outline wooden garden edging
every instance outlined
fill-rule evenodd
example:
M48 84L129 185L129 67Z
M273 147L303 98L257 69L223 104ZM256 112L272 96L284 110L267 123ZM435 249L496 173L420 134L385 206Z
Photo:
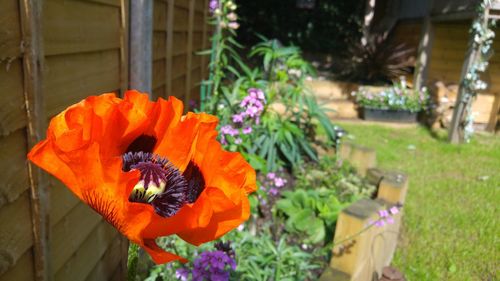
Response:
M408 177L403 173L391 171L386 171L376 168L376 152L372 149L349 143L343 143L339 152L341 159L350 162L357 170L360 175L366 176L369 181L378 187L377 199L362 199L352 204L341 212L337 221L334 242L349 239L334 247L330 265L321 276L320 281L366 281L377 280L381 274L383 267L390 265L396 248L401 222L402 211L393 216L394 224L387 224L381 227L374 226L358 235L354 235L379 218L378 211L404 202L408 186ZM352 235L353 239L349 240Z

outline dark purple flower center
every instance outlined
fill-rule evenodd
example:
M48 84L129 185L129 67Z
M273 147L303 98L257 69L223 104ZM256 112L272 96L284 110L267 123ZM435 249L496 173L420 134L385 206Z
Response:
M122 156L123 162L122 170L126 172L133 170L139 170L141 175L139 180L129 196L129 201L138 203L151 204L156 213L164 217L170 217L174 215L187 203L194 203L200 195L205 187L205 182L202 174L200 170L191 160L183 174L168 159L152 153L156 140L155 138L143 135L136 139L128 148L126 153Z

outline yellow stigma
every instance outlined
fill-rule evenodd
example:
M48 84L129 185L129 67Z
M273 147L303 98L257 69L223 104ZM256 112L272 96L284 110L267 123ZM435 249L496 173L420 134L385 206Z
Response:
M144 181L140 180L134 187L129 197L129 200L133 202L146 203L150 203L156 198L158 194L164 192L166 185L164 181L160 181L160 186L158 186L153 182L149 182L147 189L144 185Z

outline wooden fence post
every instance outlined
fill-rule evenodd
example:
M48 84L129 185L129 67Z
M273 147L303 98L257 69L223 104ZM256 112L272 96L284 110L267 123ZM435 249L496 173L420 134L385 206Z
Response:
M152 97L152 48L153 24L153 1L149 0L132 0L130 8L130 88L149 93L150 97Z
M42 77L43 57L41 23L41 17L42 5L41 1L31 0L20 1L21 27L23 39L23 46L24 90L25 106L27 117L27 137L28 151L39 141L43 138L45 123L45 119L42 88ZM49 250L49 231L50 227L48 210L49 206L49 196L47 188L47 179L43 172L28 160L27 165L30 188L30 199L32 223L35 272L35 279L39 281L46 281L52 278L50 269Z

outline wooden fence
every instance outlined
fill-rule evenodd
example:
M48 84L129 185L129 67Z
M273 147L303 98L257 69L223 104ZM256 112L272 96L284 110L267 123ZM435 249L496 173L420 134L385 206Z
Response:
M2 0L0 4L0 221L0 281L49 280L123 280L126 269L127 248L128 242L88 207L82 203L57 180L47 175L28 163L25 156L31 147L44 136L48 120L63 109L87 96L107 92L121 93L128 88L128 14L129 0L88 0L84 1L50 0ZM194 53L208 46L206 0L176 0L164 1L154 0L154 95L164 97L168 95L174 95L187 101L198 93L197 87L205 73L206 60Z
M404 203L408 187L408 178L404 173L392 171L384 171L376 168L376 155L375 150L350 143L343 143L339 152L340 158L348 162L355 167L359 174L365 176L370 183L377 186L377 194L376 199L362 199L353 203L341 212L337 221L335 232L334 243L345 241L333 247L330 265L321 276L320 281L377 281L382 274L383 267L390 265L397 246L400 231L403 212L393 215L394 222L380 227L373 227L366 229L368 225L379 219L378 212L391 206Z

